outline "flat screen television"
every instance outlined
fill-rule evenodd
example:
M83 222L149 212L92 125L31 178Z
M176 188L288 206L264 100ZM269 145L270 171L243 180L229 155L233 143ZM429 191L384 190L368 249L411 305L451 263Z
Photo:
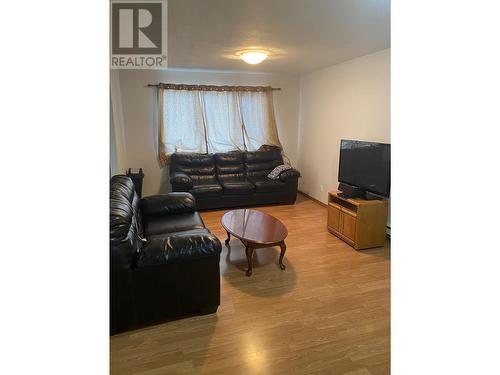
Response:
M368 192L388 198L390 193L390 144L378 143L353 140L341 140L340 152L339 173L338 178L339 182L360 188L364 192Z

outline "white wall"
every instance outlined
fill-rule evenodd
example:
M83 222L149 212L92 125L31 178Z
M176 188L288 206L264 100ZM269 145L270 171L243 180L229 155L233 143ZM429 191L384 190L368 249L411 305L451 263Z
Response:
M125 138L123 120L123 112L121 98L121 90L118 71L114 70L110 72L110 171L111 175L122 174L125 172L127 165L127 159L125 147Z
M127 163L126 168L143 168L145 175L143 190L143 195L149 195L169 191L170 187L168 180L168 168L161 168L157 156L157 130L155 89L146 87L148 84L161 82L195 84L234 85L261 85L277 87L281 87L282 91L274 91L274 100L275 112L280 140L283 146L285 154L289 157L293 165L297 165L298 158L299 102L299 92L300 82L298 75L258 73L245 73L233 72L182 70L178 69L168 70L120 70L119 75L123 113L123 125L124 129Z
M339 147L341 138L390 143L390 48L382 51L309 73L301 77L301 93L298 167L303 175L299 182L299 189L326 204L328 191L336 190L338 186Z

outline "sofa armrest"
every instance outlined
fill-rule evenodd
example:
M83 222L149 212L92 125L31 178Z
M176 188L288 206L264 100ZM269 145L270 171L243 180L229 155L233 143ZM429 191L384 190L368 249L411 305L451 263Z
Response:
M172 185L180 188L187 191L193 187L193 183L191 177L186 174L182 172L175 172L171 175L170 180L170 182Z
M146 217L168 215L192 212L196 211L196 205L194 196L192 194L185 192L171 192L171 193L149 196L141 199L140 204L141 213Z
M294 168L283 171L279 176L279 180L285 182L289 180L291 180L295 178L299 178L301 176L299 171L295 169L292 169Z
M211 233L193 234L186 233L184 234L176 234L164 237L160 236L151 238L141 250L137 263L138 268L168 264L183 261L196 259L210 256L219 255L221 251L221 244L218 238Z

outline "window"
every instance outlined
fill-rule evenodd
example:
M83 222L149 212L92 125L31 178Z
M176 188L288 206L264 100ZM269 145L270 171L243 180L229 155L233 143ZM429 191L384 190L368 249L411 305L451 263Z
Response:
M233 150L246 150L253 151L265 144L275 145L281 147L278 136L274 114L272 98L272 89L268 87L245 88L208 86L193 86L165 84L160 86L158 91L159 121L159 146L160 160L166 164L169 155L175 152L187 152L206 153L225 152ZM180 86L187 89L179 89Z

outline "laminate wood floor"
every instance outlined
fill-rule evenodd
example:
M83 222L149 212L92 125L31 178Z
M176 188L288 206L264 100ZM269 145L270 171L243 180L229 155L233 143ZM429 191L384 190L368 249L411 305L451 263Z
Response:
M299 194L295 205L268 206L255 208L281 219L288 229L287 250L284 262L287 267L283 272L278 265L279 248L256 249L254 257L253 276L245 277L246 261L243 244L233 237L229 249L224 246L221 256L221 304L216 314L191 317L116 335L110 338L111 374L315 374L386 375L390 373L390 246L358 252L328 232L326 228L326 208ZM206 225L223 242L227 236L219 221L226 210L201 213Z

